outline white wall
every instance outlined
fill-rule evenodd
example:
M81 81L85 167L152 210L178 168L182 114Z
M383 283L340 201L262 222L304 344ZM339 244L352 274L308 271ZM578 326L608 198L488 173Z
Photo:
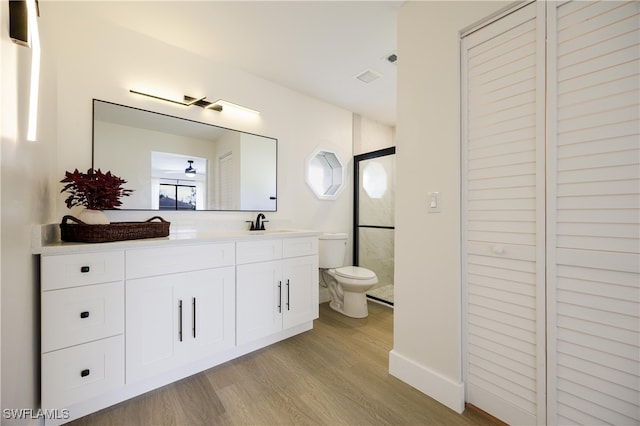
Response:
M91 15L91 2L40 2L40 28L43 58L41 84L39 138L35 144L25 141L30 62L30 50L12 44L8 39L8 2L1 1L2 131L0 162L1 205L0 360L2 408L36 408L39 403L39 292L37 258L31 255L31 225L58 222L68 213L60 189L65 170L86 169L91 166L92 99L96 98L273 137L279 140L278 212L266 214L272 227L281 222L289 226L339 232L351 232L352 192L350 185L336 201L319 201L305 184L304 173L305 160L316 146L332 146L345 159L352 158L352 113L245 73L105 22ZM168 92L224 98L262 111L259 119L251 121L194 107L188 109L130 94L130 88L161 94ZM234 225L244 228L244 220L254 219L255 213L175 212L164 216L177 227ZM143 220L153 216L153 212L111 212L111 220Z
M459 78L459 31L506 6L505 2L406 2L399 11L398 55L397 156L396 242L394 345L390 358L390 372L460 413L464 406L461 365L460 195ZM427 195L428 191L440 191L442 213L427 214Z
M304 182L304 160L317 145L330 145L339 147L342 158L352 158L352 113L327 104L243 72L101 20L91 12L91 2L44 2L41 6L41 20L48 36L54 39L58 73L57 85L60 95L57 101L59 142L57 172L61 175L67 170L89 168L91 161L91 99L95 98L206 122L278 139L278 212L267 215L272 224L286 220L292 226L346 232L350 231L351 191L344 191L336 202L318 201ZM262 111L257 119L243 119L228 113L205 110L195 107L187 108L129 93L131 88L146 92L178 98L182 95L206 95L213 99L220 97ZM243 227L246 221L255 217L255 213L200 213L196 215L162 213L176 227L188 227L204 223L211 227L220 219L231 220ZM150 215L145 212L110 212L111 220L142 220ZM66 207L58 201L57 217L67 214Z
M395 127L391 127L380 123L362 116L358 114L354 114L353 121L353 135L354 155L366 153L390 147L395 146Z
M38 142L28 142L26 138L31 60L31 50L12 43L8 36L8 2L2 1L0 5L1 101L0 204L0 263L1 267L0 280L0 378L1 408L36 408L39 401L38 387L39 343L39 316L37 312L39 296L38 270L35 256L31 256L31 224L46 223L53 221L53 203L56 197L51 183L55 176L53 172L56 146L55 127L56 108L47 111L41 105L39 117ZM55 90L40 95L41 102L51 103L55 94ZM41 82L49 83L56 77L54 72L42 76ZM11 424L15 422L4 418L3 410L0 424ZM24 419L14 423L28 423L33 421ZM49 65L45 58L43 66Z

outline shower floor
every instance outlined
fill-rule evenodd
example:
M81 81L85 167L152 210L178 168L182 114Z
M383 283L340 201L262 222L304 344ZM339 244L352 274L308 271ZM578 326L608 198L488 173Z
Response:
M378 287L374 288L366 293L369 296L387 303L392 304L394 303L394 284L388 284Z

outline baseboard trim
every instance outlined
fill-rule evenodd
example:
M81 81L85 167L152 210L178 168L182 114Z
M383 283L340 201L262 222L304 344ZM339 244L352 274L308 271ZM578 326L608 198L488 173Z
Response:
M464 384L460 382L456 382L400 354L396 350L391 350L389 356L389 373L458 413L462 413L465 407L464 394Z

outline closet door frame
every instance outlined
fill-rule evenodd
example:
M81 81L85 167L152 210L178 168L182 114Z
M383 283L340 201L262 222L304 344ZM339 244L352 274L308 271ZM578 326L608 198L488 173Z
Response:
M466 249L468 234L466 214L468 210L467 187L467 163L468 136L467 119L468 104L466 94L468 93L466 64L468 59L464 38L474 32L486 27L535 2L536 12L536 123L536 424L546 424L547 420L547 332L546 328L547 314L546 271L546 210L546 107L545 103L546 87L546 2L527 1L518 4L461 33L461 63L461 168L461 249L462 321L462 375L465 386L464 394L466 402L468 398L468 365L469 361L468 338L468 284L467 280L468 268Z

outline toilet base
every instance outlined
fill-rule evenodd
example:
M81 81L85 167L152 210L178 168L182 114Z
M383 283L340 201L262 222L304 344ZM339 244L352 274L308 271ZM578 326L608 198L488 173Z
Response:
M363 291L362 293L345 292L343 301L344 305L338 302L332 300L329 306L334 310L346 316L353 318L364 318L368 317L368 309L366 295Z
M368 315L368 309L366 296L366 292L377 284L378 280L375 275L365 280L357 279L359 280L336 276L335 270L331 269L328 270L322 269L322 276L329 292L330 298L330 307L337 312L349 317L356 318L366 318Z

